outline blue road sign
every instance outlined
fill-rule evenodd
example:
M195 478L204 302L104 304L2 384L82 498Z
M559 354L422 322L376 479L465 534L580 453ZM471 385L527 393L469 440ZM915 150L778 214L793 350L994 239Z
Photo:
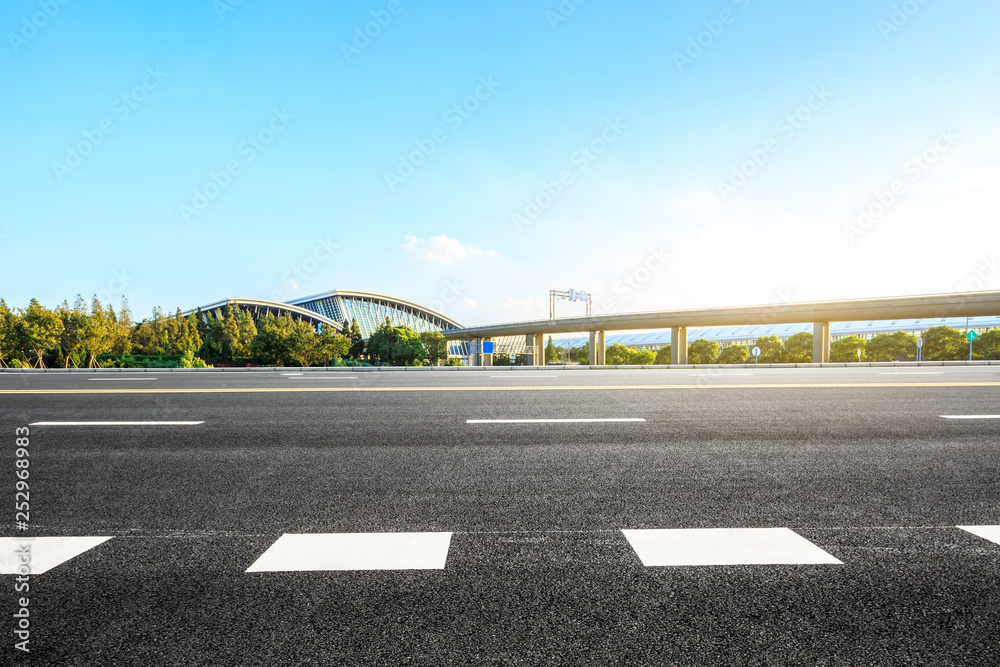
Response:
M493 353L494 349L494 343L491 341L483 341L482 346L482 353L487 354Z

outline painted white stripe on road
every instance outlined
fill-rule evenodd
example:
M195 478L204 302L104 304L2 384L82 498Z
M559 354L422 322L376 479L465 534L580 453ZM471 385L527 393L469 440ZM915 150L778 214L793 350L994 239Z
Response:
M707 372L705 373L697 373L693 374L689 373L688 376L699 377L706 377L729 376L752 376L752 373L713 373Z
M980 525L978 526L957 526L957 528L967 531L989 541L1000 544L1000 525Z
M788 528L742 528L738 529L677 529L621 530L645 567L672 566L755 565L788 564L843 564L840 561Z
M948 419L956 420L963 419L1000 419L1000 415L940 415L941 418Z
M527 374L516 372L511 373L506 373L499 375L491 375L488 377L495 378L502 378L517 377L521 378L528 377L532 378L545 377L547 378L550 377L554 378L559 376L558 375L540 374Z
M30 423L29 426L176 426L200 425L205 421L50 421L48 422L40 422Z
M154 377L147 378L87 378L88 381L150 381L158 379Z
M467 424L508 423L593 423L616 422L645 422L645 418L569 418L567 419L474 419L466 420Z
M915 375L941 375L945 373L941 372L900 372L880 372L877 374L884 375L902 376Z
M333 375L329 376L304 376L300 377L296 376L288 376L288 379L295 380L299 380L303 379L310 380L319 379L317 380L338 379L357 379L358 376L340 376Z
M248 568L245 572L331 571L444 569L450 545L451 532L428 533L342 533L320 534L284 534Z
M49 536L29 538L9 537L0 537L0 574L20 574L19 567L26 564L29 569L28 574L36 575L41 574L111 539L111 537L80 536L74 537L58 537Z

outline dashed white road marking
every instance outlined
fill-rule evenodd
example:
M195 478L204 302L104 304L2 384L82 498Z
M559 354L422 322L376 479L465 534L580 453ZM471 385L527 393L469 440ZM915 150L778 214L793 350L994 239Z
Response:
M840 561L788 528L740 528L736 529L679 529L621 530L644 565L648 567L665 566L760 565L783 564L843 564Z
M489 378L508 378L512 377L525 378L525 377L534 378L542 377L549 378L555 378L560 376L553 374L529 374L517 372L510 372L498 375L490 375Z
M321 375L319 376L288 376L288 379L293 380L317 380L340 379L357 379L358 376L326 375Z
M245 572L333 571L441 569L445 568L452 532L425 533L339 533L317 534L284 534L249 567Z
M33 538L21 537L0 537L0 574L21 574L20 567L27 565L29 575L41 574L113 538L109 536L92 536L60 537L46 536Z
M29 426L180 426L199 425L204 423L204 421L43 421L39 422L30 423Z
M945 372L916 372L896 371L894 372L880 372L877 374L884 375L902 376L917 375L941 375Z
M752 373L716 373L706 372L704 373L689 373L688 376L697 377L705 377L728 376L752 376Z
M155 377L144 377L140 378L87 378L88 381L152 381L158 379Z
M1000 415L940 415L941 418L954 420L977 419L1000 419Z
M645 418L567 418L565 419L472 419L466 420L466 424L518 423L593 423L616 422L645 422Z
M1000 544L1000 525L981 525L977 526L958 526L956 527L995 543Z

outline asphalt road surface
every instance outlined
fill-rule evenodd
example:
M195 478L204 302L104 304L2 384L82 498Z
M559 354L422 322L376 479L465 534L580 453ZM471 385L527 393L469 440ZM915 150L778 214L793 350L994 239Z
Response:
M1000 657L1000 367L911 366L805 369L548 370L444 372L269 371L257 373L0 373L0 497L6 496L0 546L2 664L124 665L996 665ZM29 470L30 514L26 531L15 524L17 472ZM28 598L30 654L15 649L23 596ZM15 428L29 430L28 467L18 463ZM30 543L31 574L17 576L15 549Z

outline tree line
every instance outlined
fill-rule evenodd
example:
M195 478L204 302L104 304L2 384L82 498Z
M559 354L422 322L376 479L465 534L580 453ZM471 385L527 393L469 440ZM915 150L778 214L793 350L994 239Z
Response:
M151 317L135 323L125 299L118 311L94 298L88 306L79 294L72 306L67 302L52 310L32 299L26 308L11 308L0 298L0 367L28 368L163 367L204 367L213 365L316 366L381 364L386 365L418 365L448 362L448 344L440 332L417 333L406 327L393 327L388 318L370 338L367 347L356 320L343 323L342 333L326 326L317 330L310 324L286 314L255 317L248 311L228 303L221 311L166 314L157 307Z
M700 338L688 345L688 364L729 364L752 363L750 348L757 347L762 351L757 363L812 363L813 333L800 331L784 341L773 335L759 337L752 346L737 344L722 348L718 342ZM906 332L880 333L869 339L854 335L842 337L831 343L830 362L903 361L916 360L917 336ZM930 361L969 360L970 344L963 332L948 326L930 327L920 335L924 342L920 358ZM620 344L606 346L605 356L607 365L668 365L671 358L671 345L664 346L655 352L651 350L639 350ZM589 342L578 348L557 347L550 336L545 349L546 363L565 363L567 359L589 365ZM1000 329L992 329L979 336L971 345L972 360L1000 359ZM504 356L498 361L502 362L510 357ZM494 365L499 365L495 354Z

